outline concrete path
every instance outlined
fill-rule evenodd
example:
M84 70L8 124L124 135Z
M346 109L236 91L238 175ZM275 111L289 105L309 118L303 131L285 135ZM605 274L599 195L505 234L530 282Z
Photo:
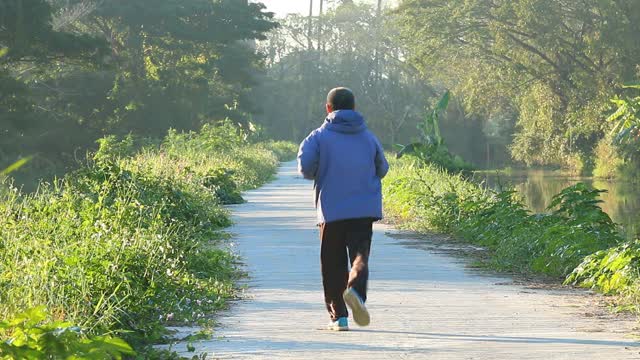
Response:
M319 267L319 243L312 203L311 183L297 177L294 163L287 163L281 169L278 180L260 189L246 194L247 203L233 208L236 225L231 231L237 235L235 245L246 262L250 276L246 299L234 305L229 313L220 319L221 325L214 340L194 344L198 352L207 352L212 359L543 359L640 359L640 344L627 335L636 323L630 320L617 319L593 305L597 297L572 289L548 290L516 285L508 278L491 276L466 268L463 261L438 252L422 250L385 234L392 230L381 225L376 228L372 250L370 292L368 305L373 320L370 327L358 328L352 323L353 332L335 333L321 330L329 320L324 309Z

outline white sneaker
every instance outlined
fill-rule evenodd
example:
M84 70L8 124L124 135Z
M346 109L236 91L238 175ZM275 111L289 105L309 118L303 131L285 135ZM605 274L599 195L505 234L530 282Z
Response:
M368 326L370 323L370 316L365 306L364 302L360 296L353 288L349 288L343 292L343 298L345 302L351 309L353 313L354 321L360 326Z
M335 331L347 331L349 330L348 325L348 318L344 317L342 317L335 321L330 322L328 326L327 327L328 330Z

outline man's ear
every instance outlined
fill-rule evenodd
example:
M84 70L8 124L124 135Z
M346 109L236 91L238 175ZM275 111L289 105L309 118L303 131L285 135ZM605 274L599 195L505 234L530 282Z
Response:
M331 104L327 103L326 106L326 110L328 115L329 114L333 112L333 108Z

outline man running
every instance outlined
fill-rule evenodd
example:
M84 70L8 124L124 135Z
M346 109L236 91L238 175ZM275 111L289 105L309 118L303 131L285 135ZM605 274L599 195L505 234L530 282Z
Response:
M328 115L323 125L311 133L301 144L298 156L298 169L305 179L314 180L315 197L321 240L321 264L325 301L331 320L328 329L338 331L348 331L348 314L347 305L351 308L356 325L367 326L370 322L370 317L365 305L367 297L368 263L371 244L373 223L382 219L381 179L387 174L389 166L380 143L376 137L366 126L364 117L355 110L355 96L351 90L342 87L331 90L328 94L326 108ZM348 267L348 261L352 264L350 273Z

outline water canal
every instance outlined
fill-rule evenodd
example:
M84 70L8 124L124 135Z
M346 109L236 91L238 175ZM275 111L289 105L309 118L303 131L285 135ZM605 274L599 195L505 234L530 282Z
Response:
M474 174L475 181L481 182L494 189L514 188L522 195L527 206L534 212L545 212L553 197L565 188L579 182L583 182L598 189L607 190L601 194L602 201L601 207L614 221L622 225L627 236L634 237L640 230L640 184L621 181L610 181L577 176L572 176L549 170L514 170L507 172L481 172Z

